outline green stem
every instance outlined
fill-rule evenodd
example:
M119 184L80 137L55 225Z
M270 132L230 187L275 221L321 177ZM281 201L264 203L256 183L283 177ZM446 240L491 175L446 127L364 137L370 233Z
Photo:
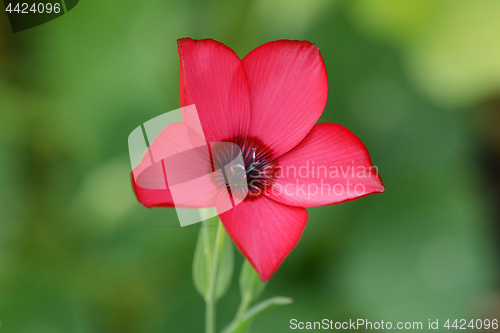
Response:
M212 300L207 300L206 305L206 310L205 314L206 318L205 325L205 332L208 333L214 333L215 331L215 302Z
M222 333L231 333L235 331L238 327L242 321L243 317L247 311L249 306L250 306L252 300L250 296L246 293L241 300L240 304L234 319L233 320L225 329Z
M234 322L235 324L239 323L239 322L247 310L251 302L251 298L246 295L242 298L238 310L235 316Z
M216 308L215 291L217 275L217 269L218 261L220 254L223 234L224 230L219 219L216 238L214 248L210 281L209 290L208 296L206 302L206 312L205 333L215 333L215 324Z

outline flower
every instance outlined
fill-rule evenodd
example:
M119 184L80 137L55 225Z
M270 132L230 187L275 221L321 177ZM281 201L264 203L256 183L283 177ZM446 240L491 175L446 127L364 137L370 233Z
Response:
M200 40L185 38L177 41L180 61L180 98L181 108L195 104L206 143L201 139L182 123L173 124L162 131L152 145L158 147L182 147L187 141L193 148L207 143L226 142L238 144L244 161L231 165L231 177L211 177L194 196L187 196L181 200L186 207L200 207L215 206L219 195L217 190L232 185L232 195L241 202L225 212L217 203L220 218L231 239L256 270L263 281L268 280L297 243L306 225L308 214L304 207L328 205L351 200L374 193L383 192L384 187L376 169L372 164L367 149L357 136L341 125L330 123L316 124L326 105L328 88L326 68L317 46L307 41L280 40L267 43L253 50L241 60L230 48L212 39ZM174 207L171 189L147 189L139 187L132 176L134 189L140 203L148 207ZM219 168L230 162L234 154L231 147L211 145L211 162ZM212 170L208 158L201 158L189 156L193 162L186 164L204 170ZM169 175L168 184L172 183Z

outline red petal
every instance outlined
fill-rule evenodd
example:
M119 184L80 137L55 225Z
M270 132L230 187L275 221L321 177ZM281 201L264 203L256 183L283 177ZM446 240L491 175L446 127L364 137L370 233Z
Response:
M168 187L165 189L146 189L137 185L132 172L132 183L134 191L139 202L148 208L153 207L174 207L174 205L171 193Z
M328 92L328 85L326 69L318 47L306 41L298 41L280 40L267 43L253 50L242 60L247 74L250 90L251 115L249 135L260 138L269 148L273 157L280 156L298 144L307 134L321 115L326 104Z
M278 268L288 254L296 245L306 224L308 216L307 211L303 208L288 206L262 196L255 200L246 200L225 213L220 214L221 220L227 232L238 248L256 270L263 281L268 280Z
M141 161L133 170L133 185L138 200L147 207L159 206L164 207L174 207L174 198L176 208L198 208L215 206L217 196L219 191L211 179L212 168L206 142L194 130L182 123L173 123L160 132L153 142ZM150 162L152 157L154 163Z
M340 125L331 123L320 123L313 128L300 144L278 159L279 168L274 184L266 191L265 195L280 202L290 205L304 207L318 206L338 203L354 199L374 193L384 192L384 187L376 168L372 165L368 151L360 139L346 128Z
M178 50L180 61L180 99L181 107L195 104L207 142L219 142L238 137L245 137L248 131L250 112L250 102L247 77L242 63L238 56L228 47L216 41L210 39L202 40L195 40L188 38L178 39Z

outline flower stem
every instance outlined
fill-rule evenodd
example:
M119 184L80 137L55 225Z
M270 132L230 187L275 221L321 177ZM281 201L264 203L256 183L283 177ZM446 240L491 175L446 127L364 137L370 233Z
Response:
M242 298L242 299L234 319L233 320L223 331L223 333L231 333L237 330L243 319L243 317L247 310L251 302L251 298L246 295Z
M215 302L212 300L207 300L206 305L206 310L205 317L206 315L205 328L205 332L208 333L214 333L215 331Z
M234 322L236 324L238 324L247 310L251 302L251 298L246 295L242 298L238 310L235 317Z
M215 241L211 273L210 281L209 290L208 296L206 300L206 312L205 333L215 333L216 302L215 297L215 291L217 276L217 270L218 262L221 251L221 247L224 230L219 219L217 233Z

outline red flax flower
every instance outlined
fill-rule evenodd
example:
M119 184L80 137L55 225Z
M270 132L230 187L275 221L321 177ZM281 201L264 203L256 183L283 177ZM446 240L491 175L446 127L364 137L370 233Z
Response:
M279 40L267 43L253 50L241 60L231 49L214 40L195 40L187 38L178 40L178 50L180 61L180 102L182 108L195 104L206 142L230 142L240 146L244 164L231 167L232 181L243 182L248 190L242 202L227 211L218 208L220 218L227 232L238 248L254 267L263 281L268 280L297 243L305 227L308 217L305 207L328 205L356 199L369 194L382 192L384 187L376 169L372 164L367 149L357 136L341 125L330 123L315 124L322 113L327 102L328 88L326 68L317 46L306 41ZM170 189L144 189L132 180L138 200L145 206L175 207ZM208 190L201 189L196 197L184 198L183 206L195 208L216 206L216 195L209 194L211 187L220 188L229 183L222 178L212 178L213 184L207 185ZM177 146L185 134L179 126L168 126L152 144L159 146L166 145ZM229 161L223 157L229 153L211 149L211 161L221 167Z

